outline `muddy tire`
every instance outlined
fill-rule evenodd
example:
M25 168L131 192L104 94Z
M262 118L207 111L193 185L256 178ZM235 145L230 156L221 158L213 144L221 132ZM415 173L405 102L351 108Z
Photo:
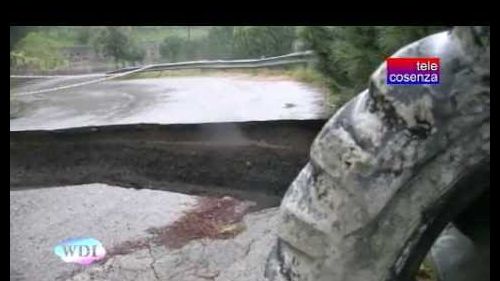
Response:
M422 57L441 57L441 85L434 87L390 87L385 84L386 70L384 64L372 75L369 88L339 110L325 126L314 141L310 153L310 160L291 185L282 202L277 242L268 259L265 280L366 281L411 280L436 237L446 225L489 188L490 135L489 118L489 28L457 28L450 32L445 32L425 38L400 50L393 56Z

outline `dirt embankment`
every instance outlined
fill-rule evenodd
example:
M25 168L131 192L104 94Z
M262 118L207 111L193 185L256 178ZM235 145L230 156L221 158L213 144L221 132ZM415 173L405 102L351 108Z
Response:
M10 189L31 188L100 182L128 187L167 190L191 194L220 196L229 195L242 199L257 201L261 207L276 206L289 185L308 160L310 145L326 120L283 120L281 121L267 121L170 125L131 125L73 129L50 131L23 131L10 133Z

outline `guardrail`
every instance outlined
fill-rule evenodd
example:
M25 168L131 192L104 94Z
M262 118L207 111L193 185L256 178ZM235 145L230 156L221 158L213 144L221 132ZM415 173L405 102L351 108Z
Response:
M181 62L171 63L153 64L142 66L124 68L105 73L78 75L56 75L52 76L48 75L43 76L29 75L11 75L10 78L55 78L66 77L77 78L96 77L96 79L47 89L42 89L31 91L10 93L17 96L39 94L41 93L50 92L77 87L97 83L140 72L188 69L212 69L251 68L268 67L272 66L296 64L307 63L314 61L315 57L313 51L303 51L280 56L258 59L223 60L208 60Z
M275 66L293 64L308 63L314 60L314 53L311 51L302 51L280 56L258 59L223 60L208 60L192 61L171 63L153 64L142 71L151 71L176 70L183 69L219 69L242 68L253 68ZM143 68L145 66L141 66L137 67L130 67L108 72L105 74L114 74L131 71Z

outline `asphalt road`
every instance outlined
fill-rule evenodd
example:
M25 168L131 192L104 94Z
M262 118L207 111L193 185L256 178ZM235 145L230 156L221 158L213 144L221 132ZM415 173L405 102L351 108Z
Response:
M162 191L126 189L102 184L89 184L10 192L10 281L49 280L96 281L153 280L192 281L215 280L219 281L240 280L261 280L269 249L274 243L278 210L274 208L248 214L243 219L244 229L231 239L195 239L178 249L168 249L160 245L151 244L148 248L131 248L129 253L113 255L103 264L96 263L88 266L65 263L54 254L53 249L61 240L73 237L85 236L99 239L107 250L117 245L132 241L142 240L152 235L147 229L171 225L194 209L202 197ZM452 228L440 236L431 251L432 258L438 267L443 281L474 280L489 280L489 259L479 259L482 255L469 240ZM252 202L242 202L237 205L242 207ZM176 240L175 236L170 235L167 239ZM473 262L479 260L484 264Z
M148 236L147 229L171 224L193 209L200 197L162 191L127 189L100 184L81 185L32 190L10 191L10 280L207 280L253 280L262 275L262 263L274 238L276 211L249 216L248 230L233 239L225 240L194 242L179 250L169 251L159 247L114 257L103 266L95 265L74 276L69 275L82 266L62 262L53 252L54 246L63 239L78 236L96 237L106 247ZM10 131L59 129L73 127L147 123L161 124L290 119L317 119L325 116L324 95L319 91L304 84L284 79L266 79L243 76L193 77L109 81L93 85L36 95L14 96L11 102ZM450 234L441 237L431 253L442 269L443 280L458 280L456 276L471 280L463 271L466 254L472 251L467 243ZM11 86L14 92L29 91L80 82L76 79L59 78L47 80L36 80Z
M19 96L14 93L44 89L81 82L82 79L67 78L45 79L36 79L29 81L11 81L11 90L14 94L11 103L10 131L31 130L48 130L74 127L148 123L160 124L187 123L297 119L317 119L325 116L324 94L319 90L305 84L282 78L261 78L242 75L194 77L175 77L127 80L111 80L95 84L40 94Z
M58 187L43 189L10 192L10 272L11 280L55 280L83 266L65 263L54 254L53 249L60 241L68 238L85 236L95 238L102 242L105 248L110 247L124 241L147 235L146 230L151 227L156 227L172 223L195 205L198 197L163 191L125 189L101 184L91 184L87 185Z
M302 83L281 78L266 79L240 75L236 76L176 77L151 79L115 80L64 90L32 95L17 95L16 93L50 88L84 81L89 78L78 78L36 79L25 81L11 79L11 112L10 131L61 129L75 127L151 123L157 124L294 119L317 119L325 116L324 95L320 91ZM53 253L53 249L60 241L71 237L88 236L98 239L106 247L148 236L147 229L171 224L193 208L200 197L161 191L127 189L100 184L90 184L81 186L66 186L10 192L10 280L65 280L73 272L83 266L64 263ZM250 240L239 246L240 241L234 245L234 255L245 253ZM222 257L227 255L223 251L217 250ZM224 260L238 260L233 256ZM148 262L145 269L152 268Z

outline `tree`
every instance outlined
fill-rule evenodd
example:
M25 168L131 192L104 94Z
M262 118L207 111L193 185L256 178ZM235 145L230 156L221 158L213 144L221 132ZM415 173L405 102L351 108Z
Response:
M295 27L283 26L250 26L248 27L237 27L234 34L234 41L235 53L240 57L251 57L249 58L264 56L275 56L287 54L293 51L293 43L296 37L295 34Z
M208 57L222 59L228 59L234 57L234 34L235 28L232 26L220 26L218 27L212 27L209 31L206 42L206 47L205 49Z
M172 36L165 38L163 42L161 43L159 51L160 51L160 55L164 58L172 62L177 61L183 57L183 49L184 51L187 46L187 40L177 36Z
M37 30L36 29L36 27L24 26L10 26L10 50L13 50L18 42L26 36L29 32Z
M30 69L43 70L50 70L61 66L67 63L61 51L61 44L53 38L45 36L42 32L30 32L17 42L15 48L11 51L11 55L16 59L13 61L13 67L29 67Z
M381 27L371 26L357 26L337 27L313 26L303 28L300 33L300 37L304 40L309 48L315 51L318 57L317 68L327 79L336 99L336 103L340 105L367 87L369 76L375 69L379 65L396 50L405 45L426 36L446 29L446 27L435 26L423 27L407 27L399 26L395 27L385 26Z
M97 41L105 55L110 56L114 59L116 67L118 63L127 60L129 54L128 53L127 49L129 42L126 34L122 31L120 27L109 26L102 30L99 37Z
M113 58L117 67L119 63L131 62L135 64L137 62L142 62L145 56L145 52L144 49L140 48L136 41L131 36L132 29L123 27L113 27L106 27L101 29L97 38L93 39L93 44L97 51Z
M145 50L141 48L134 42L132 42L126 50L126 53L125 60L132 62L135 66L135 63L139 62L143 62L145 55Z

